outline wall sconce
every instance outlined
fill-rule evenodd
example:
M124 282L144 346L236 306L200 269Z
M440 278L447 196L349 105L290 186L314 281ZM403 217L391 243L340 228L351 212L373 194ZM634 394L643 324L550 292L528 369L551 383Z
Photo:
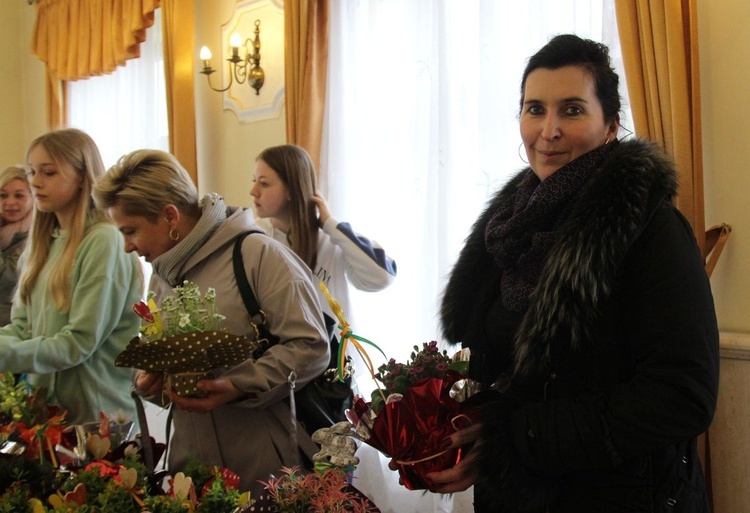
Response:
M207 46L203 46L200 51L200 58L203 62L203 69L199 72L207 76L209 87L217 92L225 92L232 86L233 80L240 84L247 82L255 90L257 96L265 81L265 74L260 65L260 52L261 44L259 36L260 20L255 20L254 39L246 39L244 45L241 45L241 36L235 32L230 39L231 57L227 59L229 66L229 84L224 88L216 88L211 85L210 75L216 71L211 67L210 62L212 55L210 50ZM240 46L245 46L245 57L240 57L239 52Z

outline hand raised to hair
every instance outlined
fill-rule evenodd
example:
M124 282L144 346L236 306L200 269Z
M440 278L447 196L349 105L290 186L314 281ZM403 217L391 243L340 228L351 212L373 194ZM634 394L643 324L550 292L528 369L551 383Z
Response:
M175 405L180 408L189 412L202 413L207 413L219 406L235 400L244 395L242 391L236 388L232 382L226 378L220 378L211 380L200 380L196 386L208 394L204 397L183 397L176 394L168 385L167 393Z
M313 199L318 210L319 214L318 218L321 229L325 223L331 216L329 208L327 203L324 197L317 191Z

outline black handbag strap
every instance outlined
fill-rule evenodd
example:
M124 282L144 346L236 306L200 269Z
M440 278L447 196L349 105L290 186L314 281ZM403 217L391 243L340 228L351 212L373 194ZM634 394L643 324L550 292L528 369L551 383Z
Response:
M252 233L264 233L256 230L245 232L239 235L235 241L233 252L233 265L235 277L242 298L248 312L252 316L257 315L261 310L256 298L249 283L245 272L241 246L245 238Z
M233 268L236 282L247 311L256 330L257 339L259 343L259 347L253 352L253 357L258 358L268 349L279 342L279 337L271 333L267 326L267 318L265 313L261 308L249 283L246 275L242 253L242 243L247 236L256 233L266 236L264 232L256 230L249 230L239 235L235 241L233 252ZM257 324L252 321L252 317L256 315L261 315L261 323Z
M137 416L141 434L141 441L144 457L144 462L150 472L154 472L156 464L152 446L150 442L150 436L147 418L141 398L133 389L131 392L131 396L135 403Z
M251 317L260 314L262 318L262 325L256 326L261 336L268 339L267 344L264 344L258 352L263 351L279 342L279 338L271 333L266 324L266 316L260 307L253 291L249 283L245 272L241 246L243 241L248 235L256 233L267 236L264 232L256 230L249 230L239 235L235 241L233 252L233 266L236 282L246 308ZM338 347L338 342L334 334L336 321L323 311L324 319L329 336L332 340L336 340L336 350ZM332 353L331 357L333 365L335 368L336 355Z

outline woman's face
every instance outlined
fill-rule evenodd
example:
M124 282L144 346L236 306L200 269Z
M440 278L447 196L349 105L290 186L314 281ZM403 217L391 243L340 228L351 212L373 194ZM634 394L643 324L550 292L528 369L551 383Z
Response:
M125 251L129 253L134 251L148 262L152 262L156 258L175 246L177 242L169 238L170 226L165 216L160 216L153 222L143 216L130 216L125 214L120 206L117 204L107 210L109 214L124 237L125 245Z
M601 105L596 95L594 78L580 66L566 66L558 69L537 68L528 75L525 86L520 123L520 131L531 168L540 179L544 180L567 163L615 138L618 126L616 121L609 123L605 121Z
M250 195L252 196L256 214L258 218L275 218L288 219L290 212L290 197L288 189L277 173L262 160L259 159L256 163L253 179L253 185L250 191Z
M76 209L81 192L83 178L70 164L64 163L57 164L40 144L29 150L28 157L29 182L32 189L37 209L43 212L50 212L55 214L62 229L68 229Z
M4 187L0 188L0 216L5 223L15 223L25 218L31 210L33 206L33 201L28 183L20 178L16 178L7 183Z

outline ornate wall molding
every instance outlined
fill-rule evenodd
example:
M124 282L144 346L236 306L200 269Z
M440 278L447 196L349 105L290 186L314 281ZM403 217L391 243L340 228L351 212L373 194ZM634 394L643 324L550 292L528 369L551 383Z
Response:
M265 82L258 95L247 83L243 84L234 83L228 90L222 93L224 109L233 111L241 123L246 123L279 117L284 103L284 75L285 71L284 50L284 12L282 0L244 0L237 3L233 16L221 27L222 53L223 63L231 56L229 41L232 34L239 33L243 41L254 34L256 20L260 20L261 59L260 64L265 73ZM222 84L229 84L229 66L221 64Z

